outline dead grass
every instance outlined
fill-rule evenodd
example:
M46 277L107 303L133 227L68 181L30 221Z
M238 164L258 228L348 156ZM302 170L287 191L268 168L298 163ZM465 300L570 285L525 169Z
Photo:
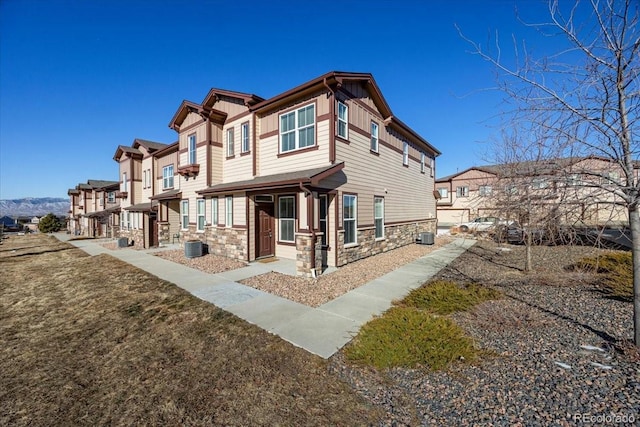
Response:
M106 255L91 257L49 236L36 235L8 239L0 254L0 425L134 425L138 424L185 425L363 425L375 423L381 414L371 409L344 384L328 373L325 362L225 312L195 298L175 286Z

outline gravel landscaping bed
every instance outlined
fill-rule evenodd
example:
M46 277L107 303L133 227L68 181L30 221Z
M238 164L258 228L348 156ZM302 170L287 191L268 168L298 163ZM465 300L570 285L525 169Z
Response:
M341 267L337 271L314 278L295 277L275 272L266 273L243 280L240 283L313 307L317 307L348 292L433 251L452 241L449 237L438 237L433 245L422 245L412 244L354 262Z
M341 353L330 361L330 369L339 375L373 404L382 407L386 413L385 425L430 425L565 426L590 423L617 425L616 419L635 426L640 418L640 356L628 342L632 337L632 304L607 298L598 290L595 276L566 269L582 257L596 253L596 249L583 247L535 247L533 257L535 272L522 272L524 247L514 246L501 247L490 242L481 241L440 273L436 278L467 282L476 282L500 289L506 295L503 299L484 303L469 312L452 315L453 319L473 337L480 348L486 350L486 355L475 365L457 364L444 373L396 368L382 372L349 364Z
M184 249L177 249L175 250L166 250L155 252L152 254L161 258L212 274L219 273L244 267L248 264L244 262L221 256L211 254L207 254L200 257L190 258L186 258L185 255Z

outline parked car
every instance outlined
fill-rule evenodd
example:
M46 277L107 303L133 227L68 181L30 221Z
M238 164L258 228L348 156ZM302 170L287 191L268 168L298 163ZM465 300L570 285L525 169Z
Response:
M479 217L470 222L463 223L459 225L460 231L465 232L487 231L497 226L502 225L507 226L514 222L506 220L496 217L489 216L487 217Z
M523 226L515 222L501 229L500 235L509 243L514 244L526 244L530 235L531 238L531 243L535 245L541 244L545 242L545 233L543 229L539 229Z

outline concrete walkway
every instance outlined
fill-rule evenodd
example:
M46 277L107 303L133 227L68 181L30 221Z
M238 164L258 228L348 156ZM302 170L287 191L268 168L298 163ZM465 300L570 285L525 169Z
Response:
M217 274L210 274L168 261L146 252L130 249L108 250L94 240L68 241L91 255L108 254L165 280L173 283L196 296L236 315L243 319L279 336L289 342L324 358L329 358L354 337L362 325L389 308L393 300L400 299L412 290L420 286L474 244L474 240L458 239L449 244L316 308L309 307L241 284L236 281L274 270L267 264L253 263L246 267ZM62 240L67 240L67 235L57 235Z

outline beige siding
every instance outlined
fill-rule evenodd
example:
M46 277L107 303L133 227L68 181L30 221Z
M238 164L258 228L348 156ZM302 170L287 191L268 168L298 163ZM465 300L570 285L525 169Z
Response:
M278 109L267 114L259 119L260 125L260 130L259 135L279 130L279 116L283 113L289 112L293 110L307 105L313 103L316 105L316 117L322 116L328 114L330 110L330 102L323 91L305 97L301 100L287 104Z
M320 184L339 189L340 193L338 214L341 222L342 211L341 209L343 192L358 194L357 205L357 217L358 227L368 227L374 224L373 208L374 196L379 196L385 198L385 223L397 223L429 218L435 218L434 180L427 168L425 173L421 173L420 163L410 160L408 168L402 165L402 154L383 146L379 147L379 155L370 153L368 138L356 133L350 133L350 144L338 142L336 147L337 161L345 161L344 176L340 174L324 181Z
M248 109L244 104L243 100L230 97L226 96L221 96L219 100L214 104L213 108L217 110L222 111L226 113L228 118L233 118L233 117L248 111Z
M249 117L247 116L226 125L223 130L224 140L222 158L224 158L223 163L223 182L232 182L246 180L253 178L252 167L252 155L250 151L243 154L241 150L242 138L241 128L243 123L247 123ZM234 156L231 158L227 158L228 149L227 132L228 129L234 129ZM251 151L252 132L252 124L249 120L249 133L250 149Z
M308 219L307 198L305 197L305 193L298 193L296 199L297 210L298 216L298 229L309 229Z
M330 165L329 160L329 120L325 120L316 124L316 143L319 148L315 150L303 151L297 154L289 154L284 156L278 157L279 149L279 135L270 137L259 142L260 148L259 175L268 175L293 171L308 169Z
M246 219L246 197L244 193L238 194L233 194L233 217L234 225L243 226L247 226Z

